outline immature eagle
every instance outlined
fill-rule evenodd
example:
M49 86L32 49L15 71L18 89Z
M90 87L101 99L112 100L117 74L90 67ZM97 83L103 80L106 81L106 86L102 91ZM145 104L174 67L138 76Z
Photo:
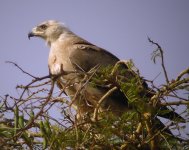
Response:
M34 36L39 37L43 39L49 44L50 50L48 62L49 70L51 75L62 75L57 81L58 86L63 89L64 87L66 95L69 95L78 109L79 116L81 116L88 112L93 112L98 102L107 91L109 91L112 87L107 85L103 86L102 84L94 86L89 77L88 82L84 82L83 76L87 74L92 70L100 70L100 68L106 68L115 65L119 60L118 58L109 52L93 44L92 44L78 36L71 31L63 24L57 21L50 20L40 24L32 29L32 30L28 35L29 38ZM105 99L100 106L102 110L108 110L112 111L115 115L120 115L128 110L128 101L125 95L122 91L118 88L108 96ZM162 116L171 119L175 117L182 118L176 113L172 111ZM132 79L136 74L131 71L126 71L125 76L126 80ZM143 87L147 91L148 87L145 83L142 83ZM128 70L127 65L120 67L123 69ZM151 93L141 94L142 95L152 96ZM162 107L161 110L169 110L165 107ZM97 71L94 73L99 75L101 74ZM77 97L73 97L76 95L77 93Z

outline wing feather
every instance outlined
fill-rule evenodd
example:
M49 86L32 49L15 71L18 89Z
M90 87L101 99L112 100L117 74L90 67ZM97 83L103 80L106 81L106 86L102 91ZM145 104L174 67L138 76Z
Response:
M89 70L97 65L104 66L104 67L109 66L111 66L116 65L114 64L120 60L115 56L107 51L88 42L83 40L80 41L76 43L74 43L71 49L70 56L69 56L71 61L73 65L82 68L85 72L89 71Z

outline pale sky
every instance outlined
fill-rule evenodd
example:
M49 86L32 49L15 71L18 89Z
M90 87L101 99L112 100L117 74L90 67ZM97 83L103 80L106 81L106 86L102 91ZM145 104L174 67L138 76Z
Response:
M0 35L0 68L1 72L0 79L0 95L2 96L6 94L17 95L15 88L17 84L25 84L32 80L22 73L16 68L9 64L6 64L5 61L13 61L20 65L23 69L36 76L44 76L48 74L47 62L49 49L43 41L35 38L28 40L27 35L32 28L39 23L46 20L53 19L58 20L66 24L72 31L91 42L106 49L114 54L121 59L133 59L133 60L143 76L148 79L153 79L162 71L159 63L154 65L150 59L151 58L151 54L155 47L150 44L147 39L148 35L153 40L161 45L164 50L166 67L169 74L170 79L175 78L181 71L189 66L189 0L102 0L49 0L33 1L19 0L15 1L7 0L0 0ZM156 83L164 83L163 73L156 79Z
M153 40L159 43L163 48L165 52L166 66L169 73L169 77L173 78L184 69L189 66L189 62L188 58L189 54L189 1L187 0L133 0L97 0L93 1L87 0L59 0L31 1L19 0L15 1L7 0L0 0L0 18L1 22L0 33L1 33L0 40L0 68L1 72L0 85L0 96L8 93L15 94L14 88L17 84L26 83L31 80L11 65L5 63L7 60L16 62L27 71L37 76L42 76L48 74L47 60L49 50L44 41L37 39L28 40L27 33L37 24L45 20L55 19L65 23L69 28L82 37L95 44L108 50L121 59L133 59L136 65L140 70L141 74L148 79L153 79L157 74L161 72L160 64L155 65L150 61L151 53L155 48L147 40L148 35ZM159 83L163 83L163 73L156 81Z

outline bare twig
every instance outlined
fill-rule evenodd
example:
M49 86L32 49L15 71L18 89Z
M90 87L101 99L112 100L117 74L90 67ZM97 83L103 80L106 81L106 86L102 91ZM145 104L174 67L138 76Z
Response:
M9 63L14 65L15 66L25 74L26 74L33 78L37 79L39 77L36 77L25 71L17 64L14 62L10 61L6 61L6 63Z
M161 100L159 98L163 96L166 96L171 92L177 87L185 83L188 83L189 82L189 78L184 78L184 79L174 82L171 83L167 86L165 86L158 90L160 91L156 92L156 93L153 97L152 96L150 101L153 103L154 108L158 102L159 101Z
M37 85L27 86L22 85L18 85L16 88L24 89L25 88L35 88L40 87L44 85L47 85L52 82L49 80L45 82ZM43 80L43 79L42 78L42 80Z
M167 102L166 102L158 104L158 105L162 106L166 106L179 105L189 105L189 101L183 100L179 101Z
M148 143L155 138L164 131L169 128L172 124L172 121L171 123L167 125L161 130L160 130L154 134L152 135L154 136L150 136L146 141L145 139L144 143Z
M161 58L161 63L165 77L167 84L169 84L169 81L167 73L165 66L164 59L163 51L160 45L157 43L153 41L148 37L148 41L153 44L155 44L158 48L159 52L160 50Z
M172 149L167 140L165 136L164 135L160 133L160 137L161 135L166 142L169 149L169 150L173 150Z
M19 100L23 100L22 99L23 96L26 91L27 89L28 91L28 87L29 87L36 82L49 78L51 78L51 75L46 75L48 76L40 77L35 79L25 86L25 87L20 96ZM19 103L20 101L17 102ZM21 104L20 103L20 105L21 105Z
M189 74L189 68L186 69L180 73L176 79L176 81L179 81L185 74Z
M53 79L52 81L52 85L46 100L43 104L39 111L28 123L25 127L17 131L17 134L11 138L13 139L18 136L19 136L26 130L30 128L31 128L31 127L36 119L43 113L45 107L51 99L51 98L54 88L55 81ZM8 140L10 140L9 138Z
M151 137L155 134L153 133L149 119L146 119L145 123L146 127L149 137ZM157 149L156 145L157 146L155 143L155 137L153 138L150 139L152 140L149 140L150 144L151 150L156 150Z

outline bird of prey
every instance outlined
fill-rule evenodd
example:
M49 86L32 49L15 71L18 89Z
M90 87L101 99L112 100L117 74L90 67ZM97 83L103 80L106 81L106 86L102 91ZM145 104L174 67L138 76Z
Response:
M92 81L91 83L91 78L88 78L89 82L84 82L84 78L83 75L88 74L92 70L114 66L119 60L118 58L109 52L104 49L97 46L87 41L75 34L68 28L63 24L57 21L51 20L41 23L32 29L28 34L28 38L33 37L39 37L45 40L50 48L48 63L49 70L51 75L62 75L57 81L58 88L64 89L65 93L73 100L73 104L76 105L79 116L80 117L86 113L93 112L99 101L111 88L111 86L96 85L94 86ZM120 115L128 110L128 100L124 93L118 88L105 98L100 106L101 110L108 110L112 111L115 115ZM182 119L176 112L171 111L163 115L159 114L161 116L171 119L177 117ZM131 71L126 71L125 75L128 80L132 79L135 74ZM126 65L122 65L122 69L128 70L128 67ZM148 89L147 85L144 81L143 85L144 89ZM168 110L168 107L161 107L161 110ZM151 94L147 94L145 95L152 96ZM98 70L94 74L98 74ZM74 96L77 94L77 97Z

